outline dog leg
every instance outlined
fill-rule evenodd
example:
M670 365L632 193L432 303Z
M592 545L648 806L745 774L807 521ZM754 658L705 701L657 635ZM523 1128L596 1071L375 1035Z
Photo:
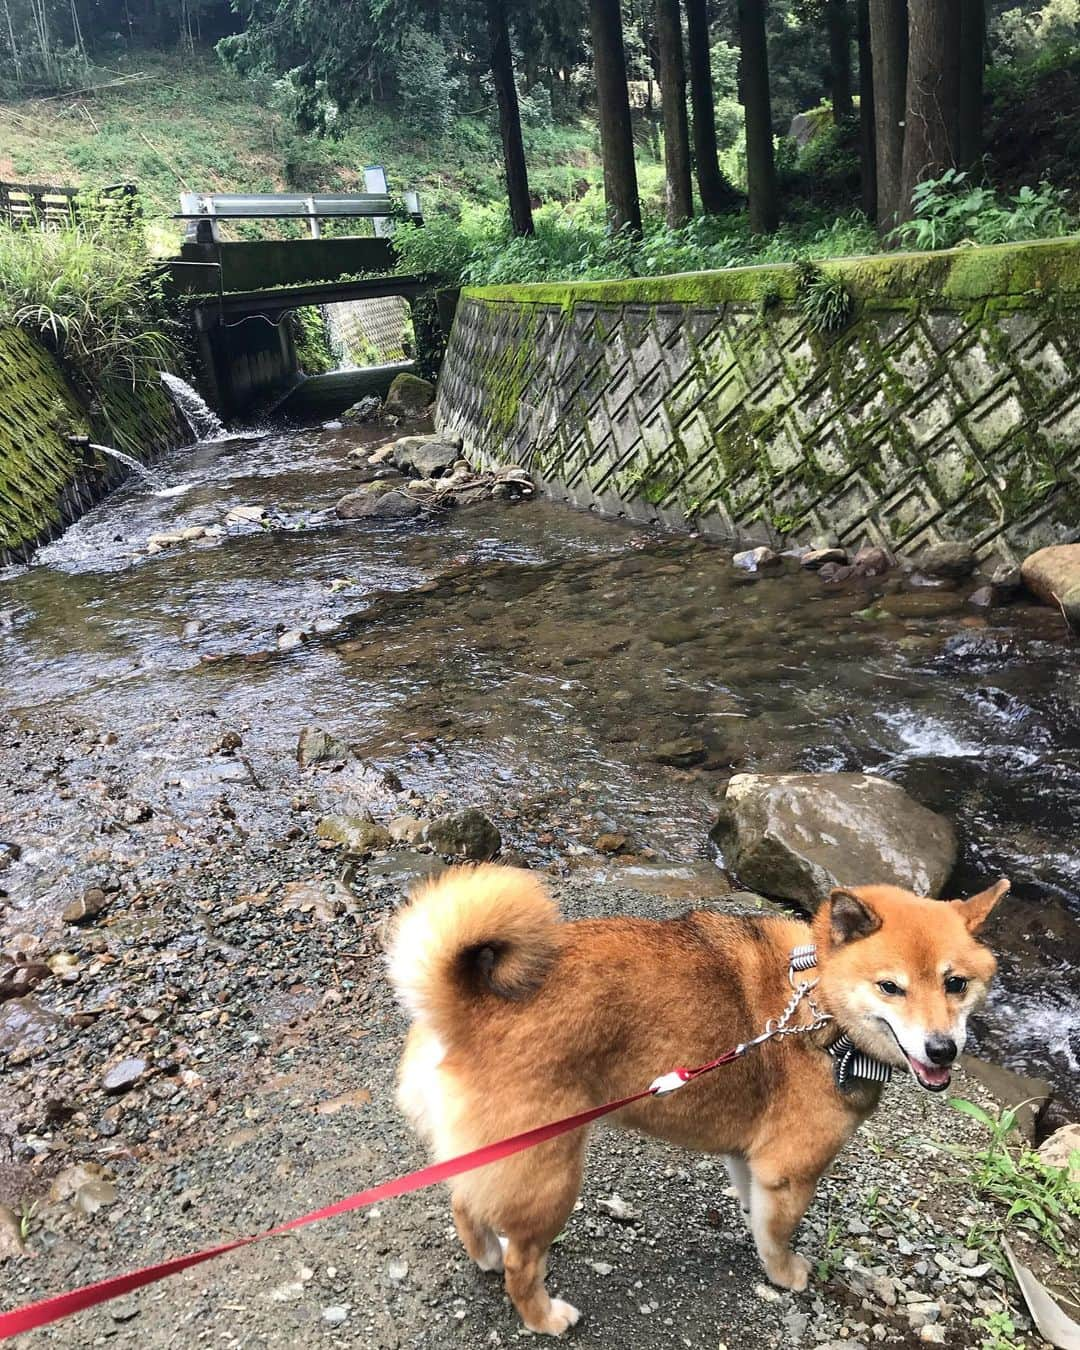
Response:
M529 1330L558 1336L578 1322L580 1315L579 1310L563 1300L550 1298L545 1286L547 1246L534 1241L517 1239L512 1233L505 1252L505 1281L507 1292Z
M502 1271L504 1263L504 1248L494 1230L487 1225L476 1222L470 1214L460 1196L454 1195L452 1199L452 1212L458 1235L467 1253L480 1269L485 1272Z
M731 1191L738 1200L742 1215L748 1226L750 1225L752 1182L749 1166L741 1155L724 1155L723 1161L731 1183Z
M807 1288L811 1265L805 1258L792 1251L790 1244L791 1237L812 1199L818 1178L816 1174L809 1177L794 1175L756 1157L751 1164L752 1185L751 1194L751 1228L760 1259L770 1280L779 1286L797 1292Z

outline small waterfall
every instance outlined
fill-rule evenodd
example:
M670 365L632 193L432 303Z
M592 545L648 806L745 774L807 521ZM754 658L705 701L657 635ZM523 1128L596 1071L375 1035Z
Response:
M121 463L148 484L159 489L162 485L161 479L145 466L132 457L112 447L91 442L89 449L105 455Z
M183 379L169 372L160 371L160 378L177 408L187 423L193 436L200 441L218 439L226 433L223 423L200 395Z

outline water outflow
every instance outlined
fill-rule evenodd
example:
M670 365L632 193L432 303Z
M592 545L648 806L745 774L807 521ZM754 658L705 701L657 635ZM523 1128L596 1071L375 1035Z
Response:
M112 447L91 442L88 448L105 455L124 465L137 476L150 485L156 488L161 487L161 481L151 470L134 458Z
M200 441L217 439L224 435L225 429L223 423L200 395L183 379L169 372L160 371L160 378L178 410L187 422L193 436Z

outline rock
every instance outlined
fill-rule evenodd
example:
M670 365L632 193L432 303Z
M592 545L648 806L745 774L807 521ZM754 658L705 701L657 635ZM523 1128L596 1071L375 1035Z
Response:
M1072 1123L1059 1128L1042 1143L1037 1150L1040 1160L1047 1166L1057 1168L1068 1169L1071 1181L1080 1186L1080 1124Z
M817 570L827 564L846 565L848 560L847 552L841 547L812 549L800 557L800 564L804 569Z
M22 851L20 846L11 842L5 841L0 841L0 871L4 870L12 864L20 860Z
M703 742L693 737L685 736L660 744L649 757L661 765L685 768L701 763L707 758L708 750Z
M334 509L336 514L342 519L358 519L365 518L399 520L414 518L423 509L421 503L403 491L393 490L375 492L368 490L348 494L338 502ZM374 484L370 487L381 487L383 484Z
M1026 557L1021 566L1022 581L1029 590L1045 603L1059 605L1063 597L1080 586L1080 543L1045 547Z
M388 824L388 832L393 842L400 842L412 844L421 840L426 827L425 822L411 815L401 815L391 819Z
M1053 1097L1054 1091L1052 1084L1044 1079L1024 1076L998 1065L967 1055L961 1055L960 1062L964 1071L981 1084L1003 1108L1016 1110L1016 1127L1029 1143L1034 1143L1038 1133L1039 1119Z
M458 457L458 450L444 441L424 441L410 451L404 464L402 455L395 453L395 462L403 471L415 473L419 478L432 479L439 478L451 471Z
M278 650L285 651L293 650L303 645L307 639L306 633L298 628L283 632L277 639Z
M431 382L412 374L403 372L395 377L391 384L383 405L383 412L414 420L422 418L427 412L435 398L435 387Z
M331 1325L342 1325L348 1318L350 1310L350 1305L333 1305L322 1308L322 1320Z
M350 753L348 745L318 727L303 727L299 735L296 756L300 768L304 769L320 763L341 762L349 759Z
M381 406L380 399L375 395L368 395L358 400L347 408L340 416L339 423L346 425L356 425L373 421L378 414Z
M0 1203L0 1265L10 1258L23 1255L26 1249L22 1233L22 1225L18 1216L6 1205Z
M423 839L441 854L469 859L475 861L488 861L498 853L501 847L501 837L496 827L478 808L470 807L459 812L441 817L428 823L424 830Z
M240 506L230 509L227 513L225 518L227 523L262 523L267 517L267 510L261 506L252 505L250 506Z
M732 565L741 570L751 573L756 573L780 566L782 561L779 555L771 548L764 546L760 546L755 548L735 553L732 558Z
M376 850L390 847L393 841L388 830L369 819L340 815L326 816L319 821L316 830L318 837L343 845L349 853L365 854Z
M1080 584L1077 584L1064 593L1060 598L1060 605L1065 618L1071 629L1075 632L1080 632Z
M108 898L104 890L96 886L87 887L81 897L68 905L63 912L62 918L65 923L76 924L92 920L102 912L108 903Z
M148 1066L146 1059L136 1058L126 1058L105 1071L101 1081L102 1089L107 1093L113 1095L125 1092L137 1084L146 1073Z
M852 565L856 574L861 577L868 578L884 574L889 571L892 566L892 559L886 550L878 546L868 545L859 549L852 561Z
M991 609L998 603L998 598L992 586L984 586L975 590L967 599L967 604L977 609Z
M610 855L617 854L625 850L628 840L626 835L614 833L601 833L593 842L593 846L596 851Z
M721 816L713 832L727 863L747 888L815 907L833 886L891 883L931 896L937 895L953 869L957 849L955 833L950 822L914 801L898 785L867 774L738 774L728 782Z
M946 541L930 545L921 550L916 561L918 568L926 577L962 580L974 573L976 565L976 556L970 544L958 541Z

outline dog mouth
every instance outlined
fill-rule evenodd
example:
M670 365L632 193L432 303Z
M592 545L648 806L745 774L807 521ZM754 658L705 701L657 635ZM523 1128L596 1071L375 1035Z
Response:
M947 1066L937 1066L926 1063L912 1056L905 1051L905 1055L915 1079L925 1090L932 1092L940 1092L946 1090L951 1082L951 1069Z

